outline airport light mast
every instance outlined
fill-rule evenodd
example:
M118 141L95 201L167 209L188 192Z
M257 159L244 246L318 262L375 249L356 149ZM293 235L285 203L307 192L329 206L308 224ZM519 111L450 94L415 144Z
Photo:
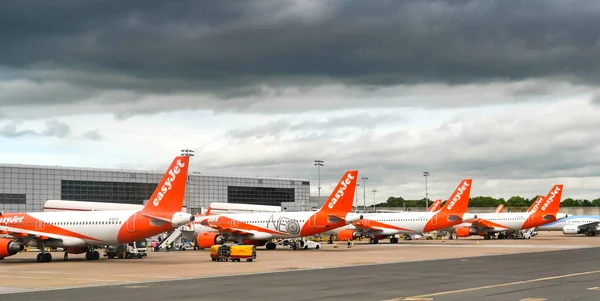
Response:
M373 194L373 204L374 212L376 212L376 204L375 195L377 191L378 190L374 189L372 190Z
M430 174L428 171L423 172L423 174L425 178L426 194L426 199L425 197L426 203L426 207L425 205L426 211L429 207L428 202L428 195L427 180Z
M320 192L321 188L320 179L320 167L324 166L324 161L322 160L314 160L314 166L317 166L318 172L318 202L320 202ZM304 203L303 201L302 208L303 206L302 211L304 211Z
M363 181L363 210L366 211L366 180L368 180L368 177L363 177L361 178Z

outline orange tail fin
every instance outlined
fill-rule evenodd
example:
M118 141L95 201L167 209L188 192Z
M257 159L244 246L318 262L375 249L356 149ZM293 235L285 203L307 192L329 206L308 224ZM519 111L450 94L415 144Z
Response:
M327 201L324 204L319 211L326 212L342 212L346 213L352 211L358 175L358 170L353 170L351 171L347 171L331 194Z
M548 214L552 214L554 215L558 212L560 208L560 204L562 196L563 188L563 184L557 184L552 188L548 194L543 200L537 210L537 211L544 215Z
M544 199L544 197L542 196L538 196L538 198L534 202L531 207L526 211L529 212L533 212L537 211L540 206L540 205Z
M440 208L442 201L441 199L436 199L428 209L427 212L432 212L436 211Z
M182 210L184 199L185 190L187 183L187 179L189 163L189 156L177 156L172 162L169 168L159 183L156 189L147 203L142 210L142 212L178 212Z
M451 213L458 214L462 214L467 211L470 195L472 184L472 179L466 179L460 182L455 190L442 209Z
M499 213L503 211L504 207L503 203L502 205L501 203L494 211L493 213Z

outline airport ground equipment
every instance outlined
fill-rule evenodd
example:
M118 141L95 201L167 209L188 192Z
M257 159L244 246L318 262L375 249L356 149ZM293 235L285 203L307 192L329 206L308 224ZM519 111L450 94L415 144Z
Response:
M246 261L251 262L256 259L256 247L253 245L212 245L210 255L213 261L235 261L239 262L243 259L246 259Z
M243 259L246 259L246 261L251 262L255 259L256 259L256 247L253 245L234 245L230 246L230 257L231 261L235 261L239 262Z
M212 261L228 261L229 259L230 254L230 250L229 246L225 245L212 245L211 248L210 255L212 259Z
M104 256L112 259L116 257L120 259L142 258L147 256L147 243L144 239L140 241L136 241L131 243L118 245L108 246L105 247L105 252Z

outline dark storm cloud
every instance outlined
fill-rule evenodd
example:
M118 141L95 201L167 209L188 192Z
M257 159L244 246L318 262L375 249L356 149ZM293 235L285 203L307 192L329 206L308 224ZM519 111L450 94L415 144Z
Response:
M0 8L0 65L11 68L15 73L38 82L54 80L75 85L65 98L57 94L31 98L32 103L73 102L85 96L92 97L101 89L121 89L147 93L170 93L174 91L191 91L214 94L222 98L233 98L266 93L259 85L308 87L331 82L366 87L438 82L450 84L549 77L567 78L573 81L597 83L600 78L600 2L592 1L357 1L177 1L2 1ZM1 104L24 104L26 99L4 97ZM232 102L227 104L236 107L246 105ZM62 70L63 72L42 72L46 70Z

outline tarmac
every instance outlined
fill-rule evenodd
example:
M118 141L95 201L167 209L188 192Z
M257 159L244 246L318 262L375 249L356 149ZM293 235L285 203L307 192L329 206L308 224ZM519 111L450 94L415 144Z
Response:
M297 251L287 250L259 251L257 262L217 263L210 261L207 251L164 252L152 253L145 259L87 261L75 258L67 262L36 263L34 259L36 253L22 254L0 261L0 297L1 301L16 300L67 300L84 298L88 300L126 299L131 300L227 300L235 299L258 300L446 300L600 300L600 264L599 253L600 239L591 237L572 237L541 235L530 240L496 240L464 239L456 241L408 241L397 244L356 244L351 250L340 244L339 249L325 243L321 250Z

